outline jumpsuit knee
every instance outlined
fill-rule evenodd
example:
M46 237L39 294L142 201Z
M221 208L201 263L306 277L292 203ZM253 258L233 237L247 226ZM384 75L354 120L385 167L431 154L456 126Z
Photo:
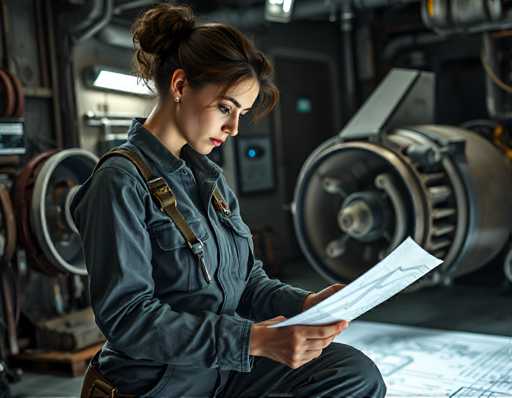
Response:
M323 350L321 356L296 369L292 369L284 365L265 358L256 358L253 369L250 373L242 373L232 372L230 379L220 396L224 398L239 398L268 397L279 396L313 398L321 397L326 398L383 398L386 393L386 387L379 369L369 358L360 351L345 344L334 343Z
M296 390L294 395L298 397L311 397L378 398L384 397L386 393L386 386L379 370L373 361L360 351L350 346L343 344L335 343L328 347L318 360L318 366L306 382Z

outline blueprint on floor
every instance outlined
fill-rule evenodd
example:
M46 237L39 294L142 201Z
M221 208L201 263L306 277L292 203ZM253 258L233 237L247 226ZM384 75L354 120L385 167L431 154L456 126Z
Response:
M388 388L387 397L412 397L493 398L512 397L512 337L460 332L456 332L360 321L355 321L341 334L336 338L336 342L348 344L361 350L378 365Z

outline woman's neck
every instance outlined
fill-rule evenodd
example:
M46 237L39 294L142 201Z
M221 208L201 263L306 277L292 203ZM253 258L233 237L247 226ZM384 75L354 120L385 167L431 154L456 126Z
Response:
M177 128L174 118L172 117L174 113L174 109L166 109L161 104L157 104L151 112L144 123L144 128L154 135L166 148L170 152L177 158L179 158L181 150L186 143L186 141Z

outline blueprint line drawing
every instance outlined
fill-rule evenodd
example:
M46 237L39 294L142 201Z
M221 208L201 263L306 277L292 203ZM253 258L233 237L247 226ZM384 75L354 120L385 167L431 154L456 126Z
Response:
M463 387L449 397L452 398L465 398L469 397L488 398L510 397L509 394L502 393L490 390L481 389L469 387Z
M269 327L280 327L294 325L314 325L331 323L342 320L352 320L388 299L442 263L440 259L433 256L420 247L410 236L385 258L351 283L342 289L301 314Z
M351 326L336 338L334 342L348 344L362 351L376 363L381 372L388 388L387 397L411 397L495 398L512 397L512 356L510 350L511 337L462 332L448 331L361 321L351 322Z
M370 280L358 287L358 290L347 294L343 297L336 300L318 309L319 314L306 318L308 322L317 323L323 320L326 315L336 311L342 311L348 313L363 313L379 304L389 297L379 297L374 301L363 300L365 297L374 296L376 291L382 291L396 286L398 282L409 281L413 282L417 279L417 275L423 275L431 270L426 264L421 264L407 267L405 266L400 266L396 269L392 270L389 274L378 276L375 280Z

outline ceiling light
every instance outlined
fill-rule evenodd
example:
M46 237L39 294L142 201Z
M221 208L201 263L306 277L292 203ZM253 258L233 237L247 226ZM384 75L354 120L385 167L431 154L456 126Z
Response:
M290 22L293 8L294 0L266 0L265 11L265 19L270 21L279 22Z
M151 96L155 94L146 85L142 80L131 74L108 67L98 66L92 66L84 70L84 79L87 86L91 88L98 89L117 91L131 94Z

